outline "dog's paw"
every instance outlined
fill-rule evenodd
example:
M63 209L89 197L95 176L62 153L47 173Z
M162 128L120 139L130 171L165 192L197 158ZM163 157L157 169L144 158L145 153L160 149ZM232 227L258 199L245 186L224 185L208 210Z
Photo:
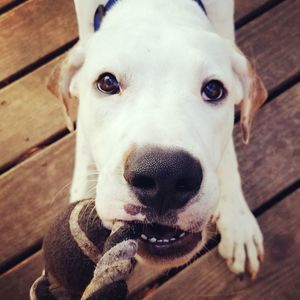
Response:
M256 276L259 270L260 264L264 258L263 237L257 221L251 212L248 207L242 208L238 207L227 207L221 204L217 209L213 217L213 222L215 222L221 236L221 240L218 249L220 254L227 262L229 269L236 274L241 274L248 272L253 280Z

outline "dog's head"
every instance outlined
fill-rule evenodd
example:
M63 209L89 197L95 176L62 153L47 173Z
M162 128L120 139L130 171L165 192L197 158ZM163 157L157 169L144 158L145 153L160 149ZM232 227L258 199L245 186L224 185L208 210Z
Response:
M138 221L146 223L140 240L139 253L143 260L166 265L178 265L186 262L205 244L207 237L207 227L219 197L219 183L217 171L223 153L232 135L235 105L241 104L241 122L246 143L249 139L250 126L255 112L266 98L265 89L244 55L234 45L215 34L206 21L197 21L193 11L186 15L171 12L168 20L155 10L126 11L125 0L105 21L100 31L90 36L85 43L74 48L56 73L60 76L60 84L52 80L49 87L68 104L69 90L80 99L79 110L80 129L84 134L99 174L96 193L96 206L99 216L108 228L115 220Z

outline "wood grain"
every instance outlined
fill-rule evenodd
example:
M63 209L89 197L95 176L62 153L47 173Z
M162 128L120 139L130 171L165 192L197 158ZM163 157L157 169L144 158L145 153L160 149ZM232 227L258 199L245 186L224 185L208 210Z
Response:
M249 145L244 145L241 141L242 137L238 124L234 130L234 135L236 143L236 147L243 184L243 189L247 200L251 208L255 209L274 194L277 194L284 186L288 186L299 178L300 170L300 84L298 84L261 109L254 119L254 124L252 132L252 137Z
M43 258L40 250L39 252L35 254L29 258L25 260L20 264L16 267L12 269L8 272L4 274L0 278L0 290L1 292L0 299L7 300L5 299L16 300L25 300L29 299L29 291L30 287L35 280L40 276L43 269Z
M0 202L0 219L4 221L0 223L0 232L6 232L5 239L0 250L0 255L2 262L14 256L37 240L41 238L49 222L62 206L66 194L57 191L70 181L71 168L73 156L73 136L71 135L58 143L53 145L4 175L0 177L0 199L7 199ZM299 174L299 163L291 163L294 159L299 159L299 144L296 134L299 130L300 98L300 84L264 107L259 114L253 128L255 143L248 146L250 150L238 148L239 156L242 161L244 179L247 183L246 193L251 206L256 207L298 178ZM153 279L159 272L141 270L136 276L137 280L131 281L131 289L136 289L141 284ZM282 142L279 149L278 144L271 142L282 136ZM10 221L11 215L14 215L14 225ZM53 205L53 196L58 200ZM48 171L44 171L45 163ZM294 128L298 128L294 131L288 132ZM280 137L276 128L281 132ZM255 138L256 133L261 135ZM278 174L285 174L279 177ZM44 179L40 183L40 178ZM256 166L259 166L259 171Z
M299 220L300 208L298 201L300 196L300 188L284 200L259 218L259 222L264 234L266 251L266 259L260 272L257 279L254 282L249 279L240 280L233 274L228 269L225 263L220 257L215 249L194 263L170 280L150 296L145 299L152 300L156 299L163 300L175 299L177 300L222 299L241 300L254 299L261 300L265 299L282 300L299 299L300 295L300 288L299 281L300 271L299 267L300 263L300 256L299 252L300 242Z
M273 89L295 75L299 73L300 45L300 36L295 28L300 28L300 6L298 0L287 0L282 3L260 17L251 22L246 26L237 31L237 42L243 51L251 60L255 68L257 69L269 91Z
M0 93L0 140L6 147L0 147L0 167L4 168L11 163L16 161L37 145L42 143L50 137L66 128L64 117L62 111L63 104L46 89L46 80L53 67L57 64L59 59L56 59L18 81L1 90ZM72 108L73 119L75 119L77 103L73 103Z
M0 82L20 70L72 40L77 37L77 28L75 16L75 11L73 5L73 1L69 0L30 0L19 6L0 16L0 26L1 30L0 37L1 61L0 70Z
M6 147L0 147L0 168L9 164L28 151L35 146L64 129L65 125L58 101L46 90L44 82L55 62L51 62L4 89L0 90L0 119L5 121L0 123L0 140ZM238 31L238 41L242 49L251 56L257 58L257 69L269 88L272 89L299 71L298 64L300 50L299 47L299 35L294 37L293 30L290 36L294 38L289 38L287 26L296 28L300 27L299 6L296 5L294 1L287 1L288 5L282 4L251 23ZM277 48L282 57L278 57L277 51L272 50ZM244 2L239 1L238 8ZM278 8L283 7L283 14ZM276 27L274 25L272 20L276 20ZM288 64L282 64L283 59ZM66 14L66 20L70 16ZM9 147L10 151L5 150ZM247 38L243 38L244 34Z
M56 214L67 203L73 165L74 147L74 134L68 136L37 154L25 162L20 164L15 168L6 173L0 177L0 232L5 233L1 235L0 264L11 259L38 241L43 236L48 225Z

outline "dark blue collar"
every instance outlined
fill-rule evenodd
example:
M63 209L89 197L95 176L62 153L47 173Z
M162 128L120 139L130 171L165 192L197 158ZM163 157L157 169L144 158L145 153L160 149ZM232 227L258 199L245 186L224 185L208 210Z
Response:
M118 1L119 0L110 0L105 4L107 5L100 5L97 9L94 16L94 31L98 31L100 27L102 20L105 15ZM203 3L201 0L193 0L197 2L205 14L207 15L207 12Z
M202 1L200 0L193 0L196 1L206 15L207 15L207 12L205 7Z

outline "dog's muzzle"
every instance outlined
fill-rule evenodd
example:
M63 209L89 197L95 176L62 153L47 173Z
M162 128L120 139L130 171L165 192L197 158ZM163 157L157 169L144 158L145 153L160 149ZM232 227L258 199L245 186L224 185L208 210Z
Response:
M162 215L172 209L178 209L184 207L198 192L200 188L203 176L202 169L199 161L186 152L181 150L165 149L154 147L143 147L130 153L125 163L124 173L124 177L137 198L144 205L153 209L158 215Z

